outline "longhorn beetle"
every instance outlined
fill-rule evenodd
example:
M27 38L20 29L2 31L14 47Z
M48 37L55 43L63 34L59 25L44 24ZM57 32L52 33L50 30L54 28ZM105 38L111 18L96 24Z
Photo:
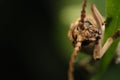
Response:
M93 45L94 47L93 53L93 57L96 61L96 59L100 59L108 49L116 38L120 37L120 30L118 30L114 33L112 37L109 37L103 46L102 45L103 40L104 36L105 26L105 20L100 13L94 4L92 6L91 4L91 9L92 15L86 15L86 11L85 11L87 0L84 0L81 13L81 17L74 23L72 23L68 32L68 37L69 39L72 43L74 47L74 50L72 54L71 59L69 63L68 76L68 80L74 80L73 76L74 70L74 65L76 57L78 53L79 51L80 53L81 48L85 46L89 46Z

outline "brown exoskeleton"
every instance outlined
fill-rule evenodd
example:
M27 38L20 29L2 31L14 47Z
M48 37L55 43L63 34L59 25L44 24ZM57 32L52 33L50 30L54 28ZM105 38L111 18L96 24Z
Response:
M97 9L95 5L93 4L91 7L92 15L86 15L85 9L87 0L84 0L84 1L81 13L81 18L79 18L76 22L71 24L70 29L68 32L68 37L69 39L72 43L74 47L74 50L72 55L71 58L69 65L68 76L68 80L74 80L73 75L74 69L74 65L76 57L81 48L85 47L86 46L93 46L94 48L93 53L93 57L96 61L96 59L100 59L104 54L116 38L120 37L120 30L117 30L115 34L111 37L107 39L106 43L102 46L102 41L104 37L105 25L105 20Z

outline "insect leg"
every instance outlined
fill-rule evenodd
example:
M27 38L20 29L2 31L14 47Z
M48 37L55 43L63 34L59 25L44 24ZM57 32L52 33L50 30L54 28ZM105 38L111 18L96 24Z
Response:
M116 50L117 57L116 58L116 62L115 60L116 64L120 63L120 42L119 42Z
M113 36L109 38L108 38L102 49L101 57L102 57L111 45L115 39L118 39L116 38L120 37L120 30L117 30Z
M101 39L99 39L95 44L95 45L93 53L93 57L96 61L96 59L100 59L101 52L102 46Z
M97 23L98 28L101 30L102 28L101 24L102 25L103 25L105 20L100 13L94 4L91 6L91 9L93 16Z
M102 42L104 37L105 25L105 20L100 13L94 4L91 6L91 10L94 18L97 24L98 28L101 32L102 33L101 36L101 41L102 39L101 44Z

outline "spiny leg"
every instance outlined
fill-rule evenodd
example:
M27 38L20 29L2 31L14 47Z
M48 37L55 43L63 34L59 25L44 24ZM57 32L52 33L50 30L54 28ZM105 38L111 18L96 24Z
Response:
M73 71L74 73L74 66L76 58L77 55L81 48L81 42L78 42L75 47L73 52L71 56L71 59L69 63L68 76L68 80L74 80Z
M113 42L113 41L119 37L120 37L120 30L117 30L113 36L107 39L107 40L102 49L102 52L100 57L102 57L111 45Z

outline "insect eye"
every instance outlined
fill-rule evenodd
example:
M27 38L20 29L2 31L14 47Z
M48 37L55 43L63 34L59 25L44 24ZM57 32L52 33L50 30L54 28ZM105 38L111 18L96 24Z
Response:
M88 28L91 24L92 25L89 21L85 21L84 25L85 24Z

